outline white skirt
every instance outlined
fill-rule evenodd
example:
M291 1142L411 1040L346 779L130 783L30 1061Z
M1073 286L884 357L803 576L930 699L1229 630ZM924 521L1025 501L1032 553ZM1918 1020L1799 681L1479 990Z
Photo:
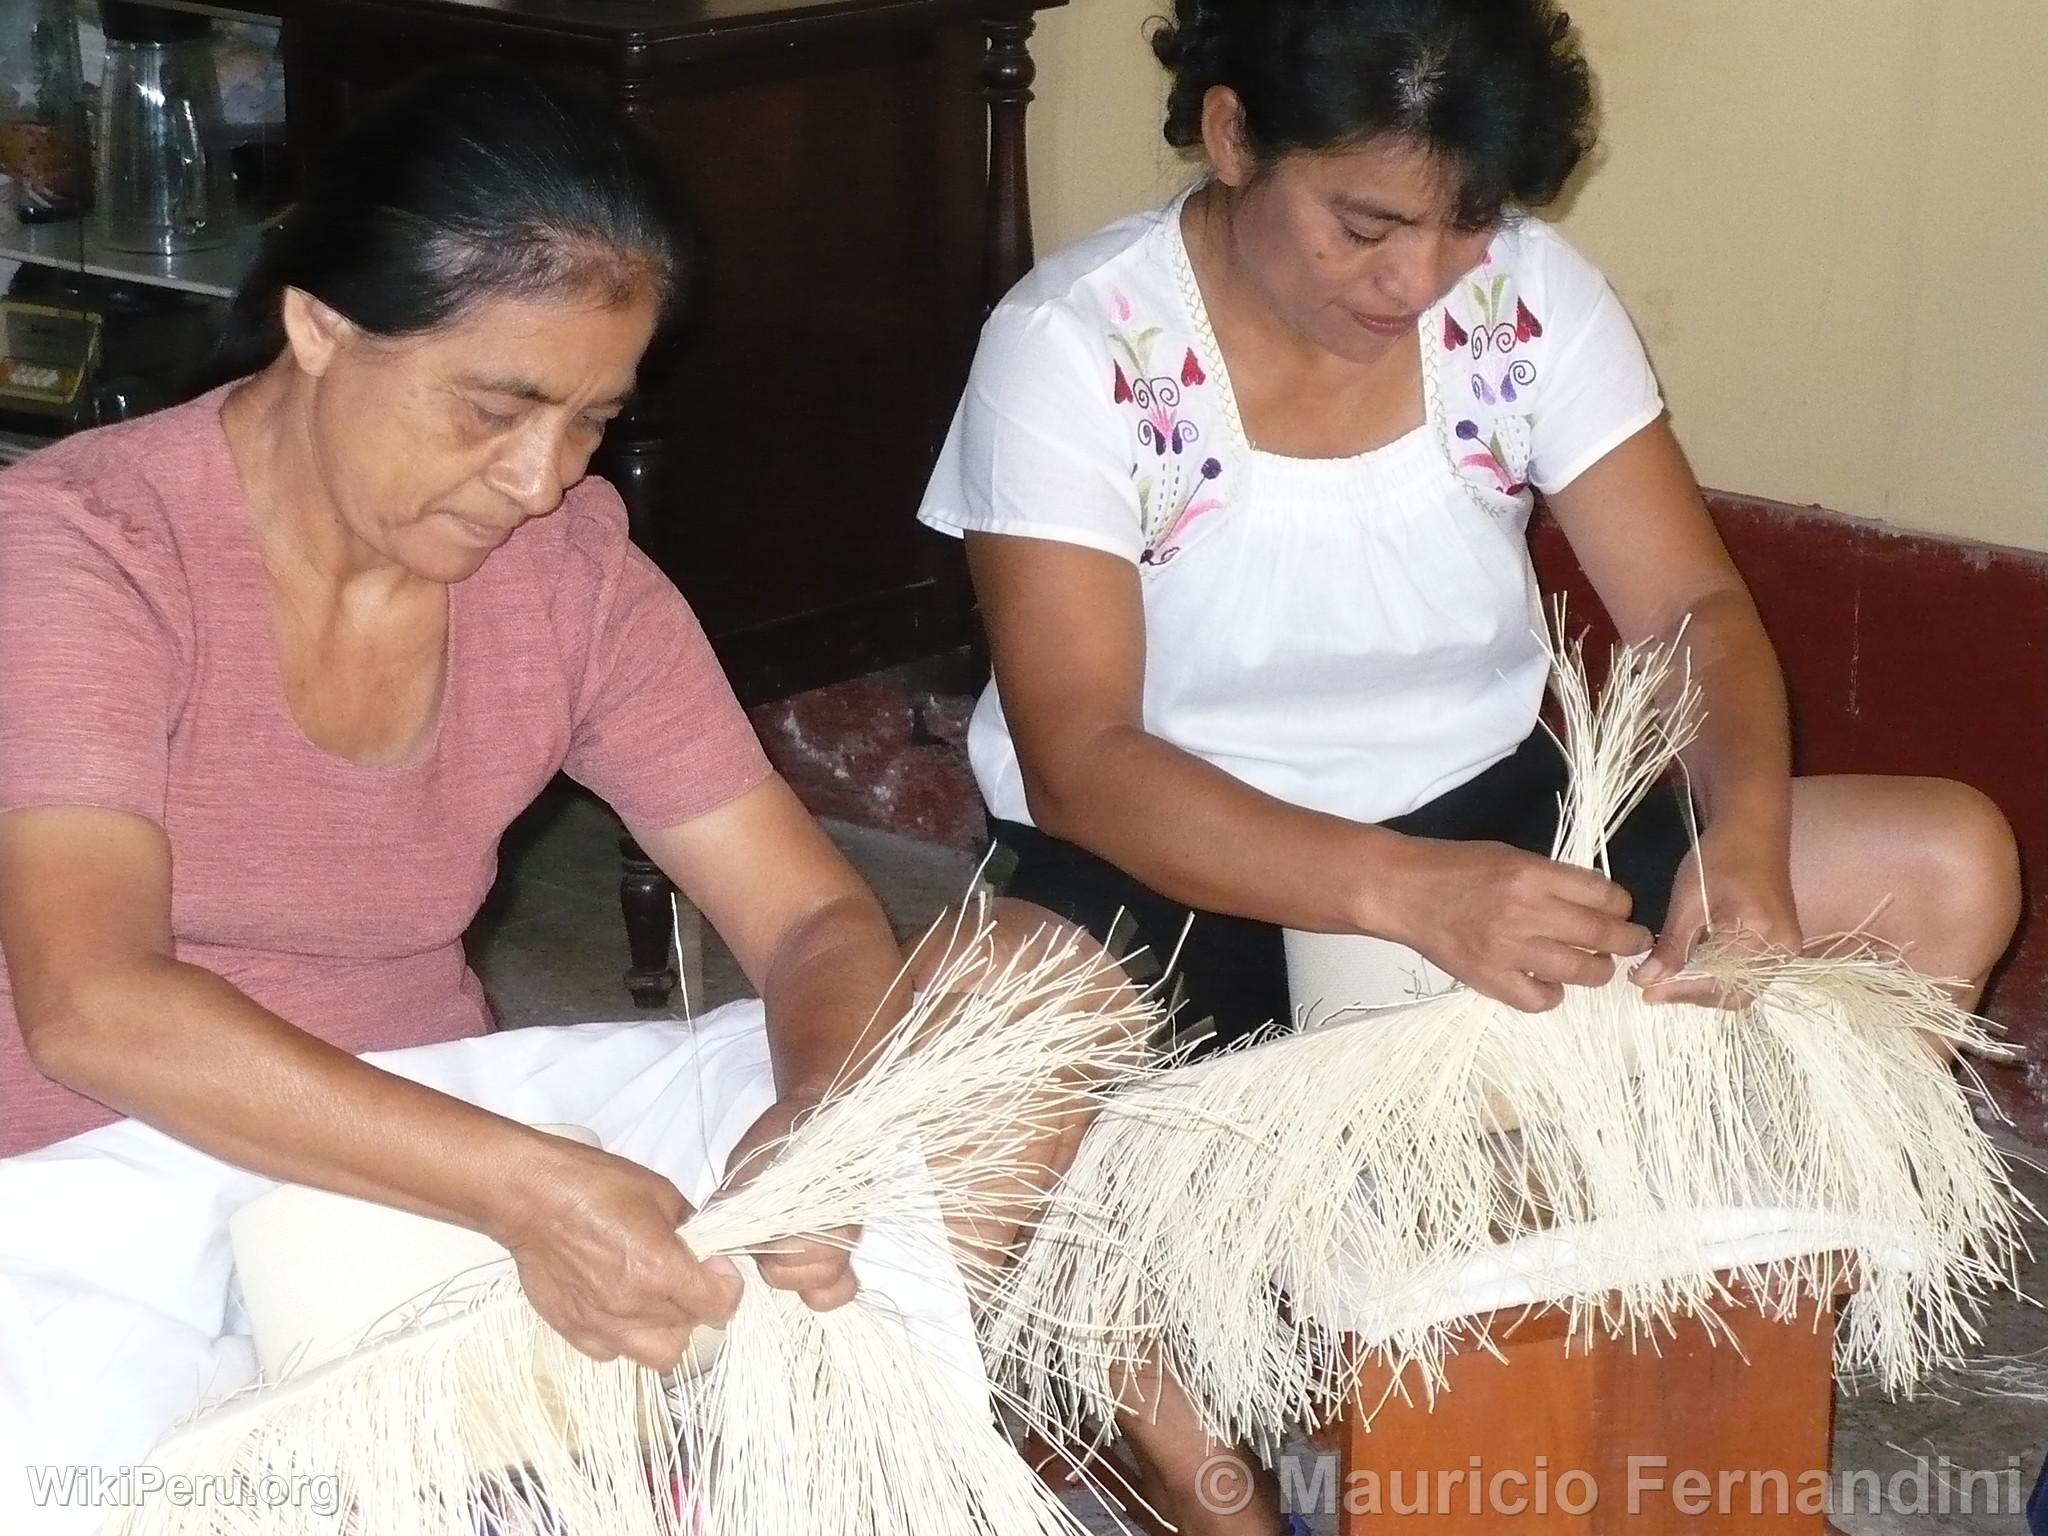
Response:
M274 1184L127 1120L0 1163L0 1532L8 1536L83 1536L115 1512L64 1491L89 1486L74 1467L117 1469L141 1463L167 1430L212 1398L248 1385L258 1369L234 1290L227 1220ZM696 1205L708 1198L735 1143L775 1097L761 1004L742 1001L690 1023L662 1020L528 1029L365 1057L381 1067L522 1122L585 1125L611 1150L664 1174ZM949 1263L935 1207L929 1231L868 1230L854 1259L863 1293L903 1317L924 1348L941 1350L986 1397L965 1288Z

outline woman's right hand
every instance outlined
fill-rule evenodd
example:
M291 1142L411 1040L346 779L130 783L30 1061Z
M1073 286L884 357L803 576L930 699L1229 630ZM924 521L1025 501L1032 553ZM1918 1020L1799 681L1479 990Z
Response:
M1600 986L1613 977L1615 957L1638 956L1653 943L1648 929L1628 921L1633 901L1624 889L1602 875L1501 844L1406 839L1391 863L1377 903L1383 912L1367 928L1417 951L1464 985L1527 1013L1547 1011L1562 1002L1564 985Z
M684 1357L696 1326L723 1326L739 1303L742 1280L725 1258L700 1263L676 1234L693 1209L668 1179L628 1160L536 1131L543 1142L507 1184L509 1214L494 1235L514 1256L526 1295L540 1315L580 1351L602 1361L624 1356L657 1371L671 1370Z

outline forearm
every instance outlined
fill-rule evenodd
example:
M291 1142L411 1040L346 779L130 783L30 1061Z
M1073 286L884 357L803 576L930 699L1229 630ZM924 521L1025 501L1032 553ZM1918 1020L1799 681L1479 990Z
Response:
M1669 424L1660 421L1619 447L1548 501L1590 580L1626 641L1682 645L1706 712L1701 735L1683 759L1705 823L1746 825L1789 839L1790 765L1789 724L1782 676L1751 597L1720 539Z
M309 1184L503 1236L547 1152L547 1138L474 1106L372 1066L267 1011L214 972L168 959L139 959L66 999L17 998L25 1023L40 1018L30 1037L39 1065L58 1082L220 1159L282 1181Z
M784 933L759 980L778 1094L785 1098L816 1098L838 1080L849 1062L874 1043L903 1016L910 1004L910 991L894 936L879 904L863 886L828 900Z
M1684 645L1704 711L1700 735L1683 757L1704 826L1739 825L1780 842L1789 842L1791 751L1786 693L1778 663L1748 594L1738 589L1718 591L1698 602L1656 638Z
M1415 852L1414 841L1385 830L1287 804L1258 790L1195 756L1137 728L1115 728L1080 744L1070 762L1032 786L1032 811L1042 830L1094 852L1168 898L1191 907L1319 932L1386 932L1390 896L1402 877L1401 864Z

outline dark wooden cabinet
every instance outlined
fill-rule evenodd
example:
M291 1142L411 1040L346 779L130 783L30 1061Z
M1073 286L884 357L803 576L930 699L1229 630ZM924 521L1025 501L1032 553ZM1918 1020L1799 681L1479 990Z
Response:
M957 646L969 638L971 608L956 551L919 530L912 516L962 385L986 303L1029 267L1031 246L1022 121L1033 74L1027 45L1036 12L1064 0L281 0L293 144L309 153L334 136L379 88L430 64L487 52L602 83L658 148L698 228L698 257L685 317L645 370L642 398L612 432L599 468L626 494L638 540L693 602L743 698L755 702Z

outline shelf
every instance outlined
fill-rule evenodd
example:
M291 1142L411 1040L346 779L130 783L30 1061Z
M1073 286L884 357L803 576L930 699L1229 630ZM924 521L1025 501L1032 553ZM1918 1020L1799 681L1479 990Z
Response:
M48 445L56 439L0 429L0 468L20 461L30 453Z
M10 215L0 213L0 258L220 298L230 298L255 260L261 233L256 227L241 228L228 243L210 249L168 257L108 249L93 236L89 218L55 223L24 224Z

